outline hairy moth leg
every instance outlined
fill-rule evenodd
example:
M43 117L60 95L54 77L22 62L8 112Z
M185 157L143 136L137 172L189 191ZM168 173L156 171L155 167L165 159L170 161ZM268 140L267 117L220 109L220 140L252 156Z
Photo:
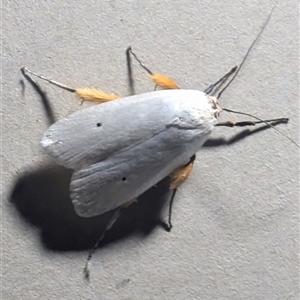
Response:
M168 176L170 179L170 183L169 187L171 191L172 189L172 194L169 206L169 211L167 229L169 231L171 230L173 226L172 227L171 219L173 202L178 188L182 183L186 181L190 174L193 168L194 162L197 156L193 155L190 159L190 161L185 165L181 166L177 168Z
M48 82L49 83L68 91L77 94L75 95L83 101L87 101L92 102L98 104L118 99L120 98L120 96L116 94L112 93L109 94L104 92L100 90L89 88L80 88L76 89L72 88L60 83L33 72L28 69L24 66L20 71L24 74L23 75L27 73L31 74L39 78Z
M154 73L147 68L132 50L131 47L129 47L126 52L131 54L140 65L150 76L151 80L155 83L155 87L157 87L157 86L163 89L179 89L179 87L175 81L169 77L163 74L155 73Z

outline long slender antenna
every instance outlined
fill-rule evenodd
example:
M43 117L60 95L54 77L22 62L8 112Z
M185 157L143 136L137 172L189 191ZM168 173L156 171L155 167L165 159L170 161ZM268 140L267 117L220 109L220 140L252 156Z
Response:
M267 19L259 33L255 39L252 43L242 61L236 72L231 79L227 84L219 93L217 97L218 100L227 88L233 81L235 79L239 72L246 60L249 55L249 54L253 47L256 43L258 39L259 39L263 32L270 20L273 12L276 6L277 2L276 2L273 7Z

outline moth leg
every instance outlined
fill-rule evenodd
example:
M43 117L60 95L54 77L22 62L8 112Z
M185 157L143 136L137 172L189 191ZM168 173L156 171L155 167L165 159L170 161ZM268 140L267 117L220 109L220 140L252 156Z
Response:
M172 210L174 199L177 191L177 187L176 189L172 189L171 191L172 193L171 198L169 204L169 205L168 222L167 223L163 221L161 223L164 229L168 232L170 232L173 227L172 222L171 224Z
M102 233L93 247L89 252L84 269L84 275L87 280L89 280L90 274L89 268L88 265L90 261L92 258L93 253L96 251L99 246L100 243L104 238L108 230L110 230L114 224L115 224L119 217L123 209L128 207L129 206L133 203L137 201L138 198L135 198L131 200L118 208L117 209L107 224Z
M97 249L100 243L103 239L108 230L115 224L120 215L121 211L123 208L122 206L118 208L112 216L111 218L104 229L101 235L97 241L94 245L92 249L90 249L86 262L83 272L84 272L85 279L89 280L90 276L89 266L88 265L92 258L92 256Z
M128 207L133 203L137 202L138 198L138 197L135 198L129 201L121 206L123 208L127 208Z
M284 123L284 124L288 123L289 119L287 118L281 118L265 120L259 118L255 116L250 114L232 110L224 108L221 110L234 113L248 116L253 118L257 120L258 121L253 122L249 121L242 121L238 122L230 121L218 123L215 125L220 126L232 127L237 126L241 127L246 126L253 126L257 124L263 123L272 128L280 134L287 138L289 140L295 145L299 148L300 148L300 147L295 141L279 130L275 128L276 125Z
M150 76L151 80L155 83L155 87L157 87L157 86L163 89L179 89L179 87L175 81L169 77L163 74L155 73L154 73L147 68L132 50L130 46L125 53L129 54L127 53L131 54L140 65Z
M196 157L197 156L193 155L188 163L175 169L169 176L171 180L169 189L177 189L189 176L192 170L193 166Z
M289 119L287 118L279 118L275 119L264 120L254 121L238 121L240 122L230 121L220 122L216 124L216 126L233 127L239 127L250 126L254 126L257 124L266 123L264 124L275 123L288 123Z
M110 93L110 94L104 92L100 90L88 88L83 88L81 89L76 89L75 94L76 92L77 97L79 97L82 101L86 101L96 103L98 104L115 100L120 98L120 96L114 93Z
M189 176L193 168L193 165L196 157L197 156L193 155L188 163L175 169L169 176L170 180L170 184L169 188L172 190L172 194L169 206L169 208L168 227L168 231L170 231L173 227L171 222L172 208L175 196L178 188Z
M116 94L112 93L109 94L104 92L100 90L89 88L82 88L76 89L72 88L53 80L47 78L31 71L25 67L24 66L21 70L24 75L26 72L31 74L39 78L48 82L49 83L75 94L79 98L83 101L87 101L99 104L100 103L102 103L114 100L120 98L120 96Z

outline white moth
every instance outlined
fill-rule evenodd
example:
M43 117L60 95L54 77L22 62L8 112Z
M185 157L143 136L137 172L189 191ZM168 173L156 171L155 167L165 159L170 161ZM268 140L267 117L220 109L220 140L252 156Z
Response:
M41 142L47 153L61 165L75 170L72 176L70 188L72 202L78 215L85 217L99 215L116 208L139 196L168 175L178 167L186 164L189 160L200 148L206 140L217 122L217 118L221 110L216 99L196 90L162 90L128 97L108 102L79 111L55 123L45 132Z
M236 123L232 122L218 123L218 117L222 110L218 102L219 97L236 76L244 62L248 54L270 19L274 6L268 19L257 37L252 44L238 69L234 68L214 84L210 86L203 92L196 90L181 90L175 82L165 75L152 73L137 57L129 47L128 51L149 74L154 83L164 90L141 94L122 98L114 94L107 94L101 91L92 89L73 89L23 68L23 75L32 81L27 72L67 90L75 93L84 101L90 101L101 104L79 111L55 123L44 133L41 143L48 154L60 164L74 170L71 180L70 189L70 196L77 214L83 217L90 217L103 214L112 210L117 209L93 248L96 249L104 236L118 218L121 209L128 206L147 190L167 176L171 178L170 189L176 190L179 185L185 181L192 169L195 154L206 141L215 126L244 126L265 123L274 128L271 122L280 123L286 123L288 119L281 119L263 120L246 113L240 113L256 118L256 122L249 121ZM235 74L229 83L221 91L217 97L213 97L212 93L216 87L220 87L234 72ZM88 262L93 251L90 251L84 271L87 278L89 277ZM169 230L172 226L170 220L171 212L171 207L169 213ZM223 108L223 111L234 111ZM299 147L296 143L287 137L291 141Z

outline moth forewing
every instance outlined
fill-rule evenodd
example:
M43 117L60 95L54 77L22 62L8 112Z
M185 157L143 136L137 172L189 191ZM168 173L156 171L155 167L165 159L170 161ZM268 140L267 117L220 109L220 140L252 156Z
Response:
M94 106L77 112L51 126L45 133L41 143L47 153L63 165L75 170L70 184L71 197L76 211L80 216L89 217L102 214L119 206L137 197L168 175L178 167L188 162L190 158L205 142L217 121L220 110L214 99L199 91L193 90L164 90L132 96Z

